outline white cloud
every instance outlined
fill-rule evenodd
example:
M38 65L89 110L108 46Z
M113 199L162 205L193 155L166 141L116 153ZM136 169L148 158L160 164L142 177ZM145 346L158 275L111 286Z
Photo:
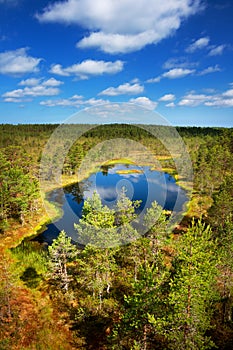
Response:
M207 101L208 100L208 96L204 94L197 94L191 93L186 95L185 95L178 104L180 106L186 106L195 107Z
M71 97L66 99L53 99L42 101L41 100L40 105L50 107L54 107L58 106L63 107L74 107L78 109L81 108L95 107L103 105L105 106L105 113L109 105L109 111L113 113L113 116L115 111L121 112L121 110L125 111L126 108L129 108L128 102L120 104L116 103L112 103L108 100L91 98L86 100L81 96L75 95ZM133 98L129 100L129 103L138 105L149 110L154 110L157 106L157 102L153 101L146 97L139 97L134 99ZM92 111L95 115L95 119L96 117L95 111L93 108ZM100 110L98 113L99 114Z
M135 84L135 83L139 83L141 81L137 78L135 78L131 80L130 83Z
M180 68L173 68L159 76L154 78L149 79L145 82L150 83L157 83L161 81L161 79L165 78L172 79L182 78L191 74L195 73L195 71L194 69Z
M91 47L99 48L103 51L111 54L122 53L127 53L137 51L141 49L146 45L155 43L159 41L158 34L151 30L142 33L131 35L133 34L117 34L105 33L101 32L93 33L88 37L83 38L77 45L78 48L93 48Z
M173 94L166 94L160 98L159 101L166 102L175 100L175 95Z
M131 94L139 94L143 92L144 91L144 87L141 85L137 83L133 84L126 83L119 86L115 88L114 87L110 87L101 92L99 95L118 96L118 95Z
M210 66L203 70L198 73L199 76L200 74L200 76L208 74L217 72L221 71L221 68L217 65L213 66Z
M63 107L73 107L77 108L84 107L90 107L97 106L108 103L110 102L108 100L98 99L93 98L86 100L84 100L83 96L77 95L75 95L69 98L63 99L48 100L42 101L41 100L40 105L41 105L49 107L54 107L58 106Z
M215 56L220 55L222 54L224 49L225 49L226 45L220 45L215 47L214 47L210 50L209 55L210 56Z
M51 66L50 73L51 73L62 76L69 76L70 74L64 70L60 64L54 64Z
M9 98L5 98L4 101L5 102L14 103L18 103L25 102L25 100L12 97L7 97ZM30 101L32 100L27 100Z
M191 69L178 68L174 68L170 70L169 71L164 73L162 76L166 78L172 79L181 78L191 74L195 72L195 70Z
M34 86L39 84L41 80L41 79L34 78L30 78L25 80L20 81L18 85L23 86Z
M59 80L56 80L55 78L51 78L43 82L44 87L45 86L49 86L51 87L60 86L62 83L63 85L63 82Z
M123 53L136 51L149 44L155 44L169 36L180 27L182 20L197 12L202 8L201 4L201 0L156 0L148 0L145 7L145 0L126 0L122 1L110 0L68 0L66 1L58 1L46 7L42 13L35 16L42 22L58 22L68 24L77 24L90 31L90 35L82 39L77 45L83 48L97 47L103 51L110 53Z
M40 58L35 58L27 55L28 48L21 48L14 51L7 51L0 53L0 73L2 74L15 75L21 75L26 73L37 72L38 72L39 68L38 67L39 64L42 59Z
M153 101L146 97L137 97L139 98L130 99L129 103L134 103L143 107L150 110L154 110L157 106L158 105L157 102Z
M36 78L31 78L24 80L20 81L18 85L21 86L34 86L39 85L42 79L43 78L38 79ZM63 84L63 82L55 79L56 78L50 78L50 79L43 81L41 84L45 86L49 86L53 87L58 86L62 84Z
M3 97L5 102L17 102L28 101L22 98L29 97L48 96L52 96L57 95L61 92L60 91L57 87L50 87L45 86L42 84L38 85L29 87L27 86L23 89L16 89L5 93L1 96Z
M200 38L192 43L192 44L187 47L186 52L192 53L196 51L204 48L208 46L210 40L209 37L204 37Z
M166 104L166 107L170 108L174 108L175 107L175 103L173 102Z
M210 94L199 94L194 91L191 92L182 97L177 105L181 107L197 107L201 105L208 107L233 107L233 88L220 94L208 93ZM79 95L73 95L72 97L64 99L53 99L42 101L41 100L40 105L51 107L57 107L55 106L66 107L85 108L89 107L105 105L114 111L116 105L119 112L124 104L112 104L109 100L99 99L93 98L85 100L83 96ZM147 97L143 96L144 97L132 98L128 101L130 103L138 105L149 110L154 110L158 105L156 101L153 101ZM165 106L169 108L173 108L177 106L173 101L166 104ZM16 97L12 96L7 98L12 100ZM13 102L20 102L18 99ZM171 93L166 95L172 95Z
M33 97L46 96L52 96L57 95L61 92L60 91L58 87L59 86L64 83L54 78L47 79L43 81L42 82L42 78L38 79L34 78L30 78L25 80L20 81L18 85L26 87L18 89L6 92L1 96L4 98L4 102L27 102L29 101L28 97L30 97L30 102Z
M221 98L217 99L214 99L216 100L206 102L205 105L211 107L233 107L233 98L229 99L226 99Z
M147 80L146 82L149 83L157 83L161 81L161 76L157 76L159 77L152 78Z
M231 90L228 90L222 94L224 95L222 96L229 97L233 98L233 89L229 89Z
M51 69L50 70L51 73L63 76L67 76L74 75L79 77L82 79L86 79L90 76L108 74L115 74L123 70L124 63L122 61L118 60L114 62L101 60L99 61L89 59L79 63L75 64L71 66L64 68L59 64L52 65Z
M209 45L210 40L209 37L202 37L191 44L186 50L186 52L192 53L198 50L205 48L210 50L208 54L209 56L213 56L222 55L223 52L227 45L224 44L220 45Z
M179 106L192 107L196 107L202 105L209 107L233 107L233 89L231 89L219 94L197 94L194 92L187 94L180 100L178 104Z
M173 58L169 58L163 65L163 68L167 70L169 70L173 68L194 68L198 66L200 64L197 62L192 62L188 61L187 57L177 57Z

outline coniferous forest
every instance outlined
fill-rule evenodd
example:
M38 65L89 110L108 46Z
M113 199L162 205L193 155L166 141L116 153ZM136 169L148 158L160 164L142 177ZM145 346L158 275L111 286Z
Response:
M71 146L63 164L62 176L65 186L73 183L78 169L90 150L103 141L118 138L134 140L149 149L155 160L159 160L164 171L169 173L188 191L189 203L180 222L168 231L167 224L172 214L153 202L143 218L149 229L142 237L135 226L131 225L132 220L137 217L138 202L129 199L123 188L115 208L109 208L102 203L98 192L84 201L81 221L74 226L84 242L88 236L87 244L81 246L73 243L65 231L61 231L51 245L42 244L33 239L51 220L43 204L46 194L41 192L39 182L41 161L44 147L58 125L17 125L1 124L0 130L0 350L68 350L72 349L105 350L109 349L140 350L169 349L185 350L214 349L231 350L233 342L233 140L233 128L176 127L177 131L184 141L191 159L194 177L192 187L178 176L174 160L170 157L167 148L153 135L159 127L150 125L143 129L133 125L112 124L93 127L83 133ZM49 167L43 170L51 180L54 175ZM57 207L50 207L53 218L59 215ZM165 132L162 126L158 133ZM58 156L60 151L58 144L57 149Z

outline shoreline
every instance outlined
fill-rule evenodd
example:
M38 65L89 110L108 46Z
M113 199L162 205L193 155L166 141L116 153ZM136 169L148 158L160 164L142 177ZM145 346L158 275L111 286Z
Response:
M40 196L42 217L37 222L36 215L40 215L38 213L31 218L31 220L23 226L18 225L15 229L6 231L6 236L0 240L0 246L4 250L8 250L16 247L21 244L24 240L28 238L35 237L42 232L46 227L49 224L55 220L60 218L62 214L62 209L56 204L49 202L46 198L47 194L52 191L57 190L84 180L98 169L102 165L96 163L92 165L91 169L85 173L71 175L62 175L60 181L61 182L54 182L51 186L51 183L45 187L40 186L41 198ZM161 171L166 173L174 177L178 185L187 192L187 195L190 199L187 205L185 212L183 213L183 217L190 216L189 212L192 206L193 196L192 190L192 186L180 178L179 177L175 169L171 168L163 168L159 169L152 164L143 164L143 166L150 166L152 170L157 171ZM107 165L111 165L118 164L124 160L117 159L109 161ZM6 247L5 244L6 240L7 242ZM14 233L12 236L12 231ZM129 161L126 163L129 164ZM19 235L16 233L20 233Z

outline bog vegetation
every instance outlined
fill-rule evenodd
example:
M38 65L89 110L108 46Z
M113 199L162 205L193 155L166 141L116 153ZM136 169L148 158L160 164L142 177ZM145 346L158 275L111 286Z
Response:
M233 129L215 128L176 128L186 144L191 158L194 172L194 186L189 207L180 224L172 231L167 230L168 215L155 201L147 211L143 222L150 228L142 238L136 228L131 225L138 203L130 200L123 189L115 209L110 209L102 204L97 192L84 203L82 220L74 226L85 244L81 248L74 245L63 230L50 247L26 239L20 244L24 237L32 235L35 229L46 217L40 196L38 180L40 162L44 146L57 125L0 125L0 324L0 350L86 349L95 350L114 349L131 350L178 349L182 350L213 349L232 349L233 339L233 188ZM63 168L63 178L69 183L89 150L104 140L120 137L138 141L148 148L160 162L165 170L176 176L175 165L164 145L151 135L150 130L155 130L156 126L149 126L147 130L129 125L106 125L97 127L85 133L74 143L66 157ZM48 169L49 178L54 175ZM155 217L160 218L154 222Z

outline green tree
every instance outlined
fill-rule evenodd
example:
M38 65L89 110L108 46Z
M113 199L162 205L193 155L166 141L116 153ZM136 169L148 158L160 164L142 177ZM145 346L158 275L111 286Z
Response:
M151 246L155 254L159 252L163 246L168 242L169 236L167 230L167 219L166 212L155 200L150 207L151 208L147 208L146 213L144 217L144 223L147 229L146 237L148 237L149 238L151 242Z
M1 225L4 229L4 224L8 218L14 217L20 220L23 225L26 217L31 211L37 210L37 201L39 194L38 186L38 182L28 171L27 167L21 167L7 160L6 156L0 152L1 167L0 165L0 215Z
M137 215L136 216L135 210L140 207L141 201L137 200L136 201L132 201L126 196L127 191L125 187L122 187L121 192L120 192L116 207L115 216L115 222L116 226L120 226L122 225L131 223L132 221L136 219Z
M222 238L219 241L218 250L218 254L220 258L219 269L220 273L219 278L219 285L221 286L220 290L222 310L221 311L221 320L222 324L232 323L233 319L232 320L233 297L233 280L232 276L233 272L233 234L232 236L233 228L233 214L229 214L225 219L224 226L220 226L218 236Z
M94 299L97 297L99 301L99 309L102 308L103 299L106 294L109 295L112 284L113 272L115 268L115 261L114 257L119 241L114 222L115 221L114 210L102 205L100 197L95 191L93 195L84 202L82 217L79 223L74 225L78 233L78 241L85 245L79 260L78 267L78 282L91 292Z
M75 245L71 243L71 238L66 236L66 233L62 230L57 238L53 241L52 245L48 247L49 257L49 262L50 276L52 280L56 281L63 291L68 292L69 286L72 279L72 275L68 269L68 265L75 257L77 253L77 249Z
M170 283L169 303L172 311L167 320L168 322L166 331L170 349L185 349L189 350L193 349L210 349L213 345L212 341L207 337L206 333L211 327L212 306L216 296L216 281L217 273L215 252L217 248L212 240L212 233L210 227L205 225L199 220L198 224L193 223L186 233L182 234L179 240L175 242L175 247L176 255L173 261L175 271Z
M132 290L124 299L124 304L123 315L119 324L115 327L114 334L114 343L117 349L137 349L144 350L157 348L161 341L162 332L161 331L161 323L162 323L167 311L166 299L168 291L168 279L170 274L169 269L164 262L164 257L161 251L154 256L151 252L150 241L147 239L141 239L140 248L144 250L144 261L142 260L138 269L137 280L132 281ZM156 319L157 324L151 322L151 318Z
M221 236L222 232L222 229L224 232L224 228L226 221L227 218L232 220L232 216L229 215L233 213L233 174L228 174L225 178L221 185L220 184L219 190L213 197L213 204L208 213L209 215L209 220L214 230L215 231L220 233Z

